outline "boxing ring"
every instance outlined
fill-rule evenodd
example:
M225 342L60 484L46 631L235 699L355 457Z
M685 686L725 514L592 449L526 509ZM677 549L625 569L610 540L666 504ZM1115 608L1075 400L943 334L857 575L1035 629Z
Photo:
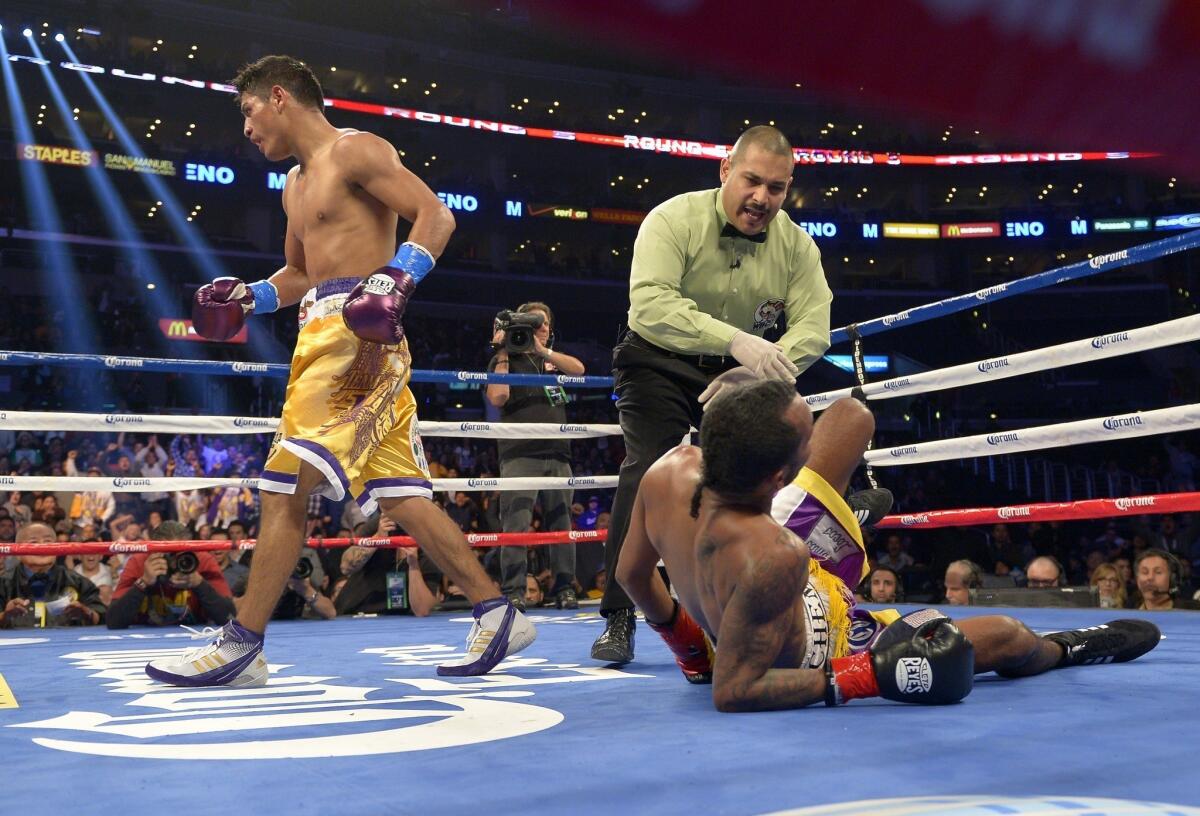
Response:
M1158 623L1165 638L1158 648L1134 663L1067 669L1017 681L982 675L964 703L937 709L861 700L842 708L730 715L714 711L708 689L684 683L666 647L645 626L639 629L636 661L620 669L591 662L587 652L602 623L595 611L533 613L539 640L483 678L438 678L432 667L461 650L469 618L458 612L423 619L382 617L272 623L267 648L273 679L260 689L176 689L152 684L141 669L149 659L192 646L188 633L175 630L46 629L0 631L0 741L12 810L33 813L120 808L255 809L272 813L456 813L481 808L503 813L555 807L581 813L815 813L1200 813L1191 749L1200 738L1200 615L1126 612ZM1200 315L806 397L815 411L854 391L870 401L958 387L1200 339ZM1200 428L1200 405L1188 405L868 451L872 467L979 457ZM854 340L994 301L1200 246L1200 232L1176 236L841 329L833 340ZM879 527L919 527L1200 511L1200 493L1177 493L1103 500L920 512L888 517ZM0 429L257 434L274 431L276 420L256 417L195 417L2 411ZM67 365L98 369L283 377L286 365L0 351L0 365ZM253 479L3 476L0 485L11 490L180 490L217 486L255 487ZM482 422L422 422L421 434L483 438L530 436L586 437L620 433L613 425L507 426ZM970 609L960 614L1011 613L1039 631L1094 625L1115 616L1109 609ZM435 491L616 486L615 475L563 479L435 479ZM49 545L80 553L254 546L252 542L145 542L130 544ZM419 371L413 381L543 383L543 376ZM597 540L601 532L511 537L472 536L473 545ZM608 378L549 377L563 386L611 387ZM363 546L397 546L401 539L353 539ZM0 555L29 551L33 545L0 545Z

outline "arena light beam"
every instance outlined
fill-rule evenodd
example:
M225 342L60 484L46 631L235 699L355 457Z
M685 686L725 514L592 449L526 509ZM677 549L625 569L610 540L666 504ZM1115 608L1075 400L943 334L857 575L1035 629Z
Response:
M122 242L119 254L128 265L135 283L127 288L141 301L147 319L155 320L159 317L176 317L178 313L176 302L168 293L170 284L163 276L162 271L153 257L143 246L140 232L133 222L120 194L100 163L91 163L84 168L86 176L112 234ZM52 97L75 146L81 150L95 154L94 146L74 117L72 108L49 66L42 63L41 68ZM184 379L188 400L194 405L203 405L204 393L202 384L192 379ZM155 339L154 345L166 356L172 356L166 338L156 331L151 334ZM44 55L35 40L30 43L37 57L44 59ZM146 284L153 284L153 288L148 288Z
M62 349L74 352L93 352L98 346L96 329L90 313L79 305L87 302L86 298L66 296L80 289L80 278L72 256L64 242L43 238L36 243L46 254L46 274L36 276L43 286L48 302L59 304L66 316L51 315L55 328L62 332ZM45 167L38 161L17 161L32 226L44 236L63 232L62 220L53 196ZM3 75L6 99L17 143L31 145L36 142L15 77L6 42L0 35L0 64ZM28 39L32 42L31 33L26 29Z
M166 215L172 231L191 250L188 255L199 269L204 282L229 274L199 230L186 220L185 210L161 178L153 174L139 172L139 177L157 201L163 201L162 210ZM79 77L106 119L126 153L140 159L148 158L140 145L132 136L90 75L85 72L77 72ZM253 360L287 360L291 352L269 337L265 327L257 331L251 330L249 334L249 346L253 353ZM78 64L78 58L68 42L59 43L69 59Z

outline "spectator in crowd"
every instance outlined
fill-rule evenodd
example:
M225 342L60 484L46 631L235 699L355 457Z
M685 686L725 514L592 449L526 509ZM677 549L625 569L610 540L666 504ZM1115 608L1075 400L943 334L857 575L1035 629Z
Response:
M1165 551L1151 548L1142 553L1133 564L1137 585L1137 592L1132 602L1133 608L1145 610L1190 609L1200 609L1200 603L1182 593L1182 579L1179 562L1173 555Z
M175 513L176 519L182 524L195 530L198 523L204 518L207 511L207 496L201 489L178 491L174 493Z
M1124 555L1120 555L1110 560L1110 562L1116 569L1127 598L1131 596L1135 589L1133 574L1132 560L1128 557Z
M878 565L860 583L855 593L857 598L861 601L871 603L898 603L903 601L903 586L901 578L897 571L888 566Z
M487 370L495 373L584 375L586 366L578 358L553 349L555 324L552 312L544 302L528 302L518 307L517 314L541 317L541 322L532 332L532 344L527 348L512 348L512 333L505 332L505 312L498 316L492 341L495 351ZM558 424L567 423L565 390L559 385L527 386L489 383L485 389L488 402L500 409L502 421L508 423L544 422ZM571 477L571 445L567 439L542 439L498 440L500 477ZM544 531L569 531L572 494L570 489L521 490L501 493L500 516L505 534L532 531L534 503L540 500ZM573 542L553 546L550 554L554 579L550 592L557 607L570 609L579 607L574 587L576 550ZM501 548L501 590L521 609L527 566L525 547L507 546Z
M969 605L971 601L969 591L982 587L982 570L977 564L969 560L962 559L950 563L946 570L944 578L945 595L947 603L954 605Z
M464 533L474 532L478 525L478 507L467 492L455 492L452 502L445 508L448 515Z
M526 588L524 596L524 603L527 608L535 608L543 606L545 599L545 594L543 590L542 584L533 574L526 574Z
M1159 516L1158 531L1142 530L1146 537L1151 547L1165 551L1183 559L1189 559L1195 538L1190 529L1182 530L1175 515L1166 514Z
M230 465L230 455L226 447L225 441L221 436L211 437L206 441L200 436L201 456L203 460L204 474L209 476L222 477L228 472Z
M878 565L889 568L896 573L901 573L913 566L915 560L906 550L905 543L899 534L890 533L885 540L885 552L879 554L876 560Z
M109 629L122 629L134 624L148 625L207 624L221 626L234 617L235 609L230 590L218 565L210 552L173 553L171 559L165 553L140 553L130 557L120 576L109 611L108 624ZM189 532L181 523L168 521L158 526L153 541L187 540ZM178 559L182 555L194 555L196 560L193 571L184 571L180 569L188 559Z
M81 529L87 526L103 526L115 514L116 504L113 492L102 490L89 490L76 494L70 506L70 517L75 527ZM69 457L65 475L70 476L78 475L74 469L74 457ZM87 469L87 477L101 477L102 473L99 467L92 466Z
M577 520L577 529L582 530L591 530L596 529L598 519L601 512L600 497L594 495L589 497L587 507L583 509Z
M310 547L303 547L300 552L296 567L289 579L272 615L273 620L291 620L305 617L334 618L337 614L334 604L322 591L327 587L327 578L318 553ZM247 569L252 562L254 550L245 553L244 562ZM219 533L214 530L214 537Z
M79 562L74 566L74 571L91 581L98 589L101 602L106 608L111 602L114 585L112 573L108 565L104 561L104 556L100 554L86 554L79 557Z
M1029 562L1025 568L1026 584L1029 588L1052 588L1066 586L1066 579L1062 566L1053 556L1038 556Z
M1013 538L1010 526L1005 524L997 524L992 527L989 546L989 556L993 564L993 574L1002 576L1020 572L1020 565L1029 560L1031 554L1025 552L1025 548L1016 542Z
M106 611L97 587L87 578L60 565L54 555L21 555L17 567L0 581L0 628L45 627L71 625L97 625ZM32 522L17 530L16 541L23 544L52 544L56 542L55 531L44 523Z
M23 494L17 490L9 493L8 499L4 505L4 509L7 510L16 525L20 526L32 522L32 514L31 507L23 502Z
M249 571L248 566L232 559L232 554L230 550L223 549L212 551L213 557L221 571L232 594L235 599L241 597L245 592ZM231 539L227 532L218 530L213 532L209 540L216 541L223 541Z
M162 478L166 476L167 454L158 443L157 434L151 434L148 439L147 444L135 454L135 463L138 476L148 478ZM141 500L148 511L158 511L161 515L168 512L170 501L168 493L164 491L147 491L140 494Z
M415 548L368 548L352 546L342 556L341 571L346 577L333 600L338 614L380 613L412 615L422 617L429 615L442 600L441 577L435 566ZM374 517L355 530L355 534L360 537L396 535L396 525L391 519Z
M1117 568L1109 563L1101 563L1092 570L1089 581L1090 585L1097 589L1099 603L1102 608L1126 608L1127 598L1124 586Z

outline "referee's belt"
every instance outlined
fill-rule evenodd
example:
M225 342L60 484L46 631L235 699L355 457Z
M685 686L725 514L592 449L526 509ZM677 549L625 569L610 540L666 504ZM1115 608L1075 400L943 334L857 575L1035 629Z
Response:
M631 329L626 334L626 342L632 342L639 347L665 357L678 360L693 366L707 374L719 374L741 365L732 355L688 355L668 350L650 342Z

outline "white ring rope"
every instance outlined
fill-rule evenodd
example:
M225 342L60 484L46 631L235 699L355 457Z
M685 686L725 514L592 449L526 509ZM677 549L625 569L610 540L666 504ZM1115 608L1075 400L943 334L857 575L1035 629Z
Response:
M1120 439L1172 433L1200 428L1200 403L1184 406L1062 423L1044 426L929 442L868 451L864 458L872 466L922 463L964 458L983 457Z
M179 477L98 477L2 476L0 480L0 488L23 490L135 492L181 491L212 487L258 488L259 478ZM507 491L553 489L573 490L586 488L603 489L616 487L618 476L474 478L434 479L432 489L437 492Z
M244 434L274 432L280 423L278 418L175 415L108 414L56 412L0 411L0 430L49 431L172 433L193 434L197 433ZM622 434L618 424L499 423L479 422L423 422L418 426L422 437L449 437L511 439L564 438L590 438Z
M1194 315L1154 325L1082 339L1040 349L981 360L926 372L869 383L860 387L868 400L890 399L986 382L1123 355L1200 339L1200 315ZM806 401L814 411L821 410L841 398L851 396L853 387L807 396Z

